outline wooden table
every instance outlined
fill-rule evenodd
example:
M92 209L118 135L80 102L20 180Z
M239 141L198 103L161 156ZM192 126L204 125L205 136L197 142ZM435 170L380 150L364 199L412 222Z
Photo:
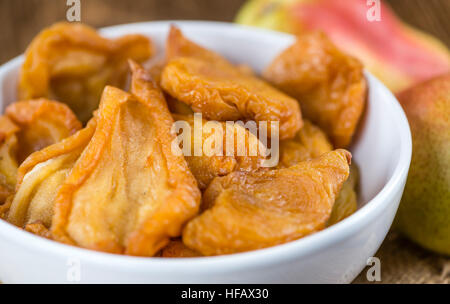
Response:
M131 1L115 0L81 0L82 8L81 17L83 22L98 27L116 24L142 21L176 19L232 21L239 8L245 1L241 0L135 0ZM64 20L67 8L65 0L0 0L0 64L23 52L30 41L42 28L60 20ZM450 261L443 257L427 252L392 232L385 241L376 256L381 259L382 275L382 283L449 283ZM433 34L450 46L450 0L389 0L388 2L398 14L408 23L420 29ZM364 270L354 283L367 283Z

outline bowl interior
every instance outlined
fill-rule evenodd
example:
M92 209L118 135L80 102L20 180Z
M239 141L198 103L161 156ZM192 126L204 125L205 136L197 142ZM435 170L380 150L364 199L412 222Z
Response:
M354 160L360 168L359 209L363 209L393 178L395 174L406 174L409 165L410 147L409 129L403 113L392 94L374 77L366 73L369 86L368 100L363 119L361 121L353 144L350 148ZM288 46L294 41L294 37L290 35L229 24L204 22L184 22L175 22L182 29L186 36L196 42L220 53L233 62L248 64L258 73L264 69L278 53ZM164 45L170 22L151 22L110 27L102 30L103 35L110 37L115 37L131 33L140 33L148 36L154 41L160 54L164 51ZM23 57L19 57L0 67L0 109L3 111L7 105L15 101L18 73ZM323 233L328 233L328 239L336 228L334 226L306 238L317 238ZM360 214L360 210L336 226L348 221L348 226L352 224L352 218L362 217L368 214ZM360 218L359 223L364 222L364 218ZM295 242L303 242L304 238ZM5 224L0 222L0 227ZM16 232L23 234L20 230Z

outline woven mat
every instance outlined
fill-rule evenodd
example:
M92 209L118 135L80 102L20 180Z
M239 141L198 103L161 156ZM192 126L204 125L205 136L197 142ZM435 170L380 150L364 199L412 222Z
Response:
M381 263L381 282L376 283L393 284L401 283L410 284L433 283L450 284L450 258L441 256L422 249L408 240L394 232L390 232L375 256L379 258ZM361 274L352 282L358 284L373 284L366 279L367 268L361 272Z

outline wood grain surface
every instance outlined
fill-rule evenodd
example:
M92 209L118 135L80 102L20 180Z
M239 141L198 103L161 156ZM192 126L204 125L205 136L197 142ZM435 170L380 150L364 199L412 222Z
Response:
M91 0L81 0L82 9L81 14L82 22L98 27L117 24L142 21L176 19L193 20L197 19L206 20L232 21L237 11L245 1L241 0ZM57 21L65 20L67 7L66 0L0 0L0 64L22 53L33 37L43 28ZM392 232L385 241L376 255L381 259L382 271L382 283L449 283L450 265L449 259L427 252ZM424 31L435 35L450 47L450 0L390 0L385 2L389 3L399 16L408 23ZM367 283L365 270L354 282L358 283Z

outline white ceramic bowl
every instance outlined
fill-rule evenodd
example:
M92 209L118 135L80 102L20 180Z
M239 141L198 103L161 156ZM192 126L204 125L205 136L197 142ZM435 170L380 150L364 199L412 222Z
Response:
M358 211L338 224L317 233L289 243L261 250L225 256L183 259L142 258L107 254L64 245L35 236L0 220L0 280L7 283L19 282L60 283L75 281L83 282L166 283L347 283L352 281L364 267L368 258L374 255L390 228L402 194L409 167L411 155L411 143L410 132L406 117L395 98L375 77L366 72L369 88L367 107L352 149L354 159L361 169L361 182ZM250 64L258 73L282 50L294 41L293 36L285 34L224 23L175 21L171 22L153 22L115 26L101 30L104 35L111 37L132 33L141 33L150 36L162 52L170 23L176 23L189 38L218 52L235 62ZM19 57L0 67L0 105L3 109L14 100L18 73L23 57Z

